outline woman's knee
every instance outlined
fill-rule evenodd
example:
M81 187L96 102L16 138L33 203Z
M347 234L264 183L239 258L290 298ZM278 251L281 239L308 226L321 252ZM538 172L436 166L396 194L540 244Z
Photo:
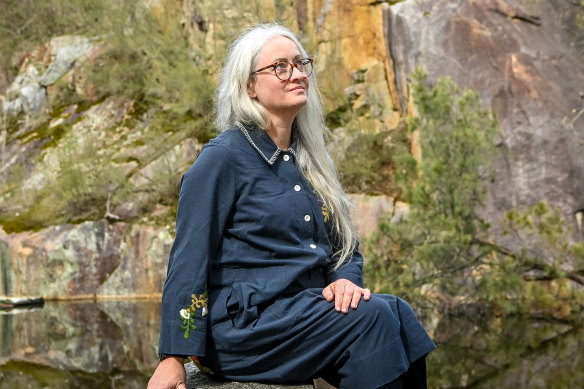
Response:
M394 311L390 302L386 299L373 296L368 301L362 300L358 306L354 311L354 313L360 321L368 322L372 324L386 326L393 328L399 328L399 318Z

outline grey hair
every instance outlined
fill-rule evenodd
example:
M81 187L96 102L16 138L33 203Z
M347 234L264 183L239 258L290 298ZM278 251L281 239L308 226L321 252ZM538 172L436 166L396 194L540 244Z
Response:
M300 109L294 121L297 142L296 157L299 170L320 196L328 210L333 223L333 246L336 250L334 254L336 261L335 270L352 257L356 244L356 231L349 212L352 205L340 182L331 158L326 148L325 140L327 132L321 100L316 81L316 76L313 72L308 90L307 104ZM293 41L303 57L309 57L299 40L291 30L277 23L268 23L255 26L249 29L229 45L225 64L220 74L216 96L215 121L219 131L224 131L231 127L238 121L245 123L254 123L264 129L269 128L270 122L269 115L262 105L248 95L247 86L250 79L250 74L257 64L257 58L261 50L268 41L277 36L283 36Z

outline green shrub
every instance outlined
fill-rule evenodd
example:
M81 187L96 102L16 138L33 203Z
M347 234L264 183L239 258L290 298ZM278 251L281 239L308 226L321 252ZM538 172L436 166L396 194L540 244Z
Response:
M479 263L486 253L482 247L475 244L476 240L486 238L488 224L475 213L484 200L485 192L482 182L490 173L490 162L494 153L492 140L498 125L492 113L481 109L478 94L470 91L462 91L448 78L441 78L435 86L428 88L424 86L425 74L418 70L414 75L413 92L418 115L408 122L409 132L419 131L422 150L422 162L417 162L406 150L395 156L397 164L396 178L403 189L403 199L410 204L409 216L395 224L390 222L389 217L383 220L378 231L367 243L368 253L371 257L366 269L366 275L376 290L399 292L410 295L425 283L438 283L444 293L459 291L464 286L463 277L470 267Z
M583 288L573 285L584 285L584 242L574 242L572 229L567 227L559 212L542 203L523 211L514 210L508 213L501 225L505 234L512 236L513 246L508 248L502 243L505 237L493 237L490 225L480 213L486 193L485 184L493 174L491 166L497 154L493 141L497 128L497 121L492 113L481 108L478 93L461 90L449 79L441 77L435 85L426 86L424 73L419 70L414 74L413 96L418 113L408 124L410 131L419 131L423 159L417 162L408 152L396 156L398 180L403 189L403 197L409 204L409 215L395 223L388 214L381 222L378 230L365 240L368 260L365 267L365 279L374 290L405 296L421 307L429 307L441 300L443 309L457 305L479 305L482 311L487 310L503 315L521 313L532 315L552 315L567 320L573 320L584 299Z
M168 166L164 169L158 168L149 188L135 188L131 178L142 168L158 158L162 158L185 139L190 138L204 143L215 133L210 121L214 84L209 72L210 54L192 47L186 30L180 24L182 10L176 2L165 0L155 12L139 0L110 1L100 0L94 2L53 0L34 2L25 0L17 3L0 17L0 23L7 28L21 28L13 35L2 37L8 45L1 47L3 59L12 57L14 53L30 49L54 36L72 33L95 37L105 46L105 52L95 59L81 63L81 71L92 91L88 96L79 96L61 79L51 93L52 112L27 121L26 130L22 129L21 118L13 118L4 124L10 126L8 142L18 139L23 142L40 141L43 147L30 149L31 155L3 173L0 194L0 222L5 230L13 232L44 227L48 225L98 219L104 216L107 202L111 209L133 199L131 194L147 191L149 204L141 204L140 212L146 213L159 203L174 208L178 198L176 180L185 166ZM97 136L93 130L75 134L72 129L90 107L105 101L110 97L132 104L124 116L115 118L115 123L101 123L99 130L107 136ZM60 117L60 112L74 103L75 118L67 118L63 124L49 127L49 120ZM57 159L57 171L45 171L43 164L47 155ZM123 167L129 157L139 164L127 172ZM39 184L28 185L32 176L43 177ZM27 21L36 25L37 30L28 30ZM146 152L132 151L146 148ZM169 214L168 223L174 218Z

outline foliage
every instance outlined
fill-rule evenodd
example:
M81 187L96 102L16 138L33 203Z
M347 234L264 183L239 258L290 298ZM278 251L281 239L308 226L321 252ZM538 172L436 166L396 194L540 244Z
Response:
M41 168L36 171L41 183L38 188L20 188L20 195L0 208L0 215L5 231L15 231L44 227L48 223L55 223L74 222L80 219L97 219L105 214L105 209L108 198L113 193L121 194L120 188L125 187L126 177L120 165L112 165L108 160L108 155L97 146L101 143L93 136L84 136L79 144L77 139L70 134L62 140L57 156L56 165L58 169L56 174Z
M389 285L400 285L400 292L410 293L423 284L437 282L445 292L454 292L465 286L463 282L453 282L455 274L462 276L469 267L478 263L485 254L484 250L474 244L475 240L484 235L489 226L476 213L476 208L482 204L485 192L482 181L490 172L488 164L489 156L493 154L491 142L496 129L496 121L492 114L481 109L478 95L470 91L461 92L457 86L448 79L441 78L436 86L428 89L424 87L425 74L419 71L413 75L416 81L413 87L418 116L408 122L409 131L419 131L422 145L422 162L415 161L410 154L403 152L395 157L400 167L397 172L397 178L404 190L403 197L410 205L409 217L394 225L388 218L382 221L379 231L367 245L372 250L373 258L368 267L368 274L376 289L383 290Z
M346 191L352 193L363 193L375 195L383 194L397 198L401 192L395 181L395 156L401 154L401 150L409 149L410 143L404 119L394 128L389 129L384 126L383 119L379 112L384 110L383 103L369 95L367 103L360 102L355 104L362 92L339 92L329 89L329 100L337 102L337 107L326 114L326 127L333 129L329 148L340 173L341 182ZM365 86L365 75L368 69L361 69L353 73L353 86ZM370 105L379 104L374 108Z
M3 172L0 194L0 221L5 231L15 232L59 223L98 219L117 206L133 207L131 214L138 217L160 204L173 210L176 206L178 177L195 156L177 157L175 148L188 138L205 143L214 132L208 116L211 111L214 84L208 72L209 58L193 51L188 41L188 34L180 23L180 9L175 2L165 0L157 10L150 9L140 0L126 0L119 2L101 0L84 7L84 1L68 3L57 0L51 0L32 7L27 0L10 10L13 22L4 13L0 20L16 29L27 16L21 7L30 6L30 20L38 25L38 35L20 26L12 47L24 40L30 45L67 33L84 34L99 38L101 54L95 59L82 61L79 65L89 93L80 95L62 79L51 92L52 114L39 116L25 126L13 120L16 130L7 133L27 145L29 156ZM123 116L112 117L113 121L100 123L96 129L86 118L90 110L112 100L131 104L131 110L119 109ZM148 166L152 173L145 178L140 171ZM59 19L55 23L40 13L44 12ZM10 47L3 47L3 52L10 58ZM172 223L170 211L163 222ZM54 119L64 122L58 125L48 123ZM31 49L20 45L18 50ZM69 112L66 117L61 113L65 110ZM146 154L136 150L150 150ZM44 167L48 161L52 168ZM137 166L128 170L131 163Z
M60 0L3 0L0 16L0 70L4 69L8 71L8 79L14 77L18 71L18 64L13 56L18 53L23 55L39 44L45 42L52 37L60 35L73 34L85 34L92 35L104 32L102 16L106 13L111 2L105 1L70 0L66 1Z
M492 175L492 163L497 153L492 141L497 129L497 121L491 112L482 109L477 92L461 91L450 79L442 78L433 86L425 86L426 75L418 69L414 75L413 93L418 115L408 123L410 131L420 131L422 161L417 161L407 153L396 156L398 179L404 189L403 196L410 206L408 217L394 222L388 214L382 221L378 229L365 243L369 260L365 268L365 277L376 290L406 296L420 306L432 306L432 300L440 299L444 309L482 311L487 309L500 314L525 313L536 315L543 309L565 319L582 303L582 293L573 288L571 281L584 285L584 278L577 274L584 269L584 243L573 243L570 228L565 227L557 212L542 204L523 212L513 211L506 216L505 231L526 244L522 249L509 248L493 238L490 224L479 214L486 194L485 184Z
M162 131L177 131L185 127L183 117L206 118L211 111L214 85L208 73L207 57L200 52L195 55L188 42L188 34L180 24L180 9L167 0L156 15L137 1L126 1L118 3L119 10L107 16L112 29L106 39L109 47L106 53L87 68L88 76L92 83L97 86L97 99L99 100L111 95L124 96L138 101L146 109L155 109L165 113L161 123L152 123L163 127ZM169 121L179 128L167 126Z
M343 186L348 192L359 193L397 195L393 172L396 167L392 157L405 141L399 142L399 140L393 139L391 135L403 135L404 131L383 132L373 134L355 131L351 138L351 143L345 150L342 158L338 163L338 169L342 173L341 178Z

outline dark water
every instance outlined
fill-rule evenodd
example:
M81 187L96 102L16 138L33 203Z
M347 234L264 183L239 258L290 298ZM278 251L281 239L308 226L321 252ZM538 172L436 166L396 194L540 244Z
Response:
M158 337L160 305L158 301L108 301L96 303L47 303L42 309L14 314L0 314L0 388L32 388L146 388L149 376L157 365L156 353Z
M150 375L157 364L156 353L160 309L158 301L109 301L97 303L50 303L38 310L0 315L0 388L145 388ZM549 319L541 321L489 319L481 318L472 320L452 318L439 324L435 336L439 347L428 359L429 387L434 388L582 388L584 384L584 332L582 328L574 328Z

